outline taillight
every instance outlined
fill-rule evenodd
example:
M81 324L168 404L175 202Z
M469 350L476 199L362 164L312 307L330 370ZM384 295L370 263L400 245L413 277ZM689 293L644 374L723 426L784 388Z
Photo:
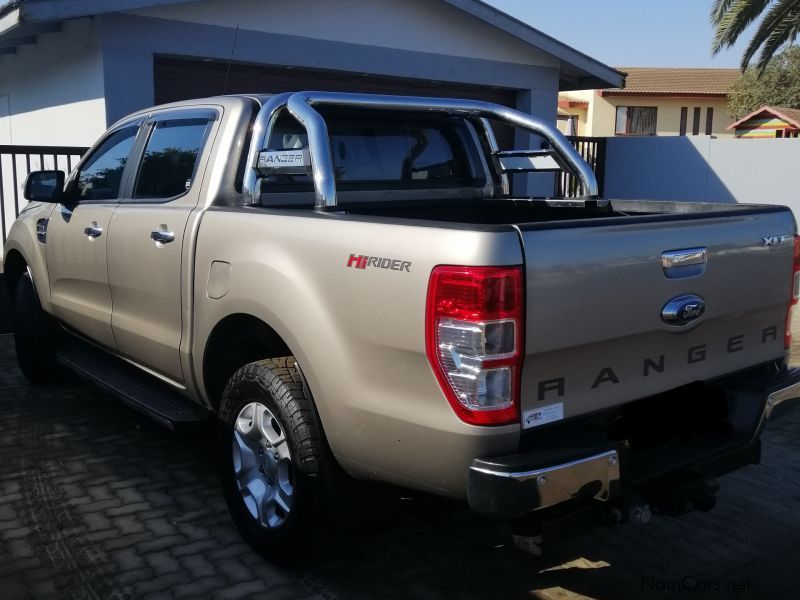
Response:
M523 352L523 316L522 267L485 267L439 266L432 271L428 290L426 324L426 344L428 358L444 394L458 416L467 423L479 425L501 425L519 421L519 382Z
M785 325L785 349L790 350L792 338L791 332L793 312L793 307L797 305L800 298L800 236L795 235L794 239L793 264L791 295Z

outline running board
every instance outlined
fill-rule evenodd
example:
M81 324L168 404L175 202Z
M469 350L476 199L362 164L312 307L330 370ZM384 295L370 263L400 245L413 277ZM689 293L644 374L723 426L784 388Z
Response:
M158 380L132 365L81 340L73 338L55 352L59 363L116 396L133 409L143 414L165 427L173 430L182 425L210 420L210 411L183 396L167 384Z

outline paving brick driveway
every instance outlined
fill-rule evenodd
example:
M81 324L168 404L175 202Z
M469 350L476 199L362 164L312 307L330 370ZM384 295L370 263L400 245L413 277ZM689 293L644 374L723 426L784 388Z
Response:
M249 550L234 532L216 485L208 444L203 432L183 436L164 431L91 386L76 381L45 389L27 386L14 362L11 336L0 338L0 599L35 598L344 598L633 598L637 597L800 598L800 410L775 423L765 436L764 463L725 478L717 510L678 519L656 517L650 525L599 529L551 548L545 558L534 558L509 548L505 526L473 516L460 505L425 497L404 499L395 493L368 492L385 508L386 519L370 518L310 563L293 569L271 565Z

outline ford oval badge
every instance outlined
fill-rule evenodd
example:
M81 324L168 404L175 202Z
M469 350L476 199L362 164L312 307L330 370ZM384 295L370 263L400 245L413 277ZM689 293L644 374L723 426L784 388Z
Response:
M706 306L704 300L700 297L696 295L682 295L671 300L666 304L662 310L661 317L663 321L669 325L682 326L698 319L704 314Z

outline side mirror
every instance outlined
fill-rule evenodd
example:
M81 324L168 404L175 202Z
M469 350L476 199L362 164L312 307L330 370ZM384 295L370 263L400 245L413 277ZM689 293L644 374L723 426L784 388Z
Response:
M24 189L24 198L29 201L53 203L58 202L62 194L65 181L65 172L58 170L48 170L46 171L35 171L30 173L27 177Z

